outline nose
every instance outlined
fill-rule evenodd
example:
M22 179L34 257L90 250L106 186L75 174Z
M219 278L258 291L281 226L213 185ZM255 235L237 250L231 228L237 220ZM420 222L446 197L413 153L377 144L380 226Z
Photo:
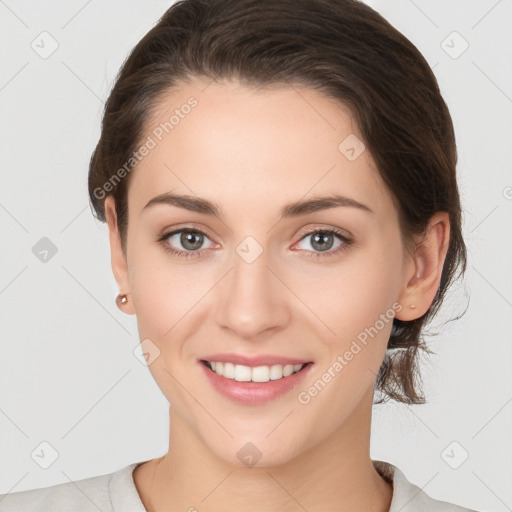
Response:
M231 331L237 338L257 341L264 335L277 332L287 326L291 317L288 299L293 296L284 283L284 279L278 275L280 273L269 267L265 251L254 261L248 262L237 255L232 259L233 267L218 288L219 292L216 314L218 324L222 329Z

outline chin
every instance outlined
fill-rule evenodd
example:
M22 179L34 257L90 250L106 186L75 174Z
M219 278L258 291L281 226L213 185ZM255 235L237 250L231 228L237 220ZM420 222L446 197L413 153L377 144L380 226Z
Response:
M241 468L260 468L280 466L289 462L298 456L304 451L301 447L300 451L297 446L292 443L289 437L286 439L276 435L275 439L265 439L265 436L260 436L252 439L246 436L232 439L225 443L212 445L207 444L211 452L228 464Z

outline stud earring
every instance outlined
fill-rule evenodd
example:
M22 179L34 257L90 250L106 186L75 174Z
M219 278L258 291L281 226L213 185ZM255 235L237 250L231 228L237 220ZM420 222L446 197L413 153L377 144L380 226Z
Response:
M128 298L126 294L118 294L116 298L116 304L120 307L124 305L128 302Z

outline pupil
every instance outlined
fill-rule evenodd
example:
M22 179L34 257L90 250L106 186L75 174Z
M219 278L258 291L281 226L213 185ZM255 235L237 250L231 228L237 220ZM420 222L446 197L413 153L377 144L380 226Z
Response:
M318 249L322 251L330 249L332 245L332 241L331 240L331 244L326 244L330 247L325 247L325 244L320 244L320 246L319 247L315 247L315 244L318 243L318 239L324 239L324 237L332 237L332 235L324 233L318 233L314 235L313 242L312 241L313 247L314 247Z

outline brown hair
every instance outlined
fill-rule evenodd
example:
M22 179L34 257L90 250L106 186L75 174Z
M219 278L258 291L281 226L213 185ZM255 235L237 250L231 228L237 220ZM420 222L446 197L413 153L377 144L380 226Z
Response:
M376 389L384 394L379 403L391 398L404 403L424 403L426 398L418 392L418 350L430 352L421 335L422 328L437 312L460 264L464 274L466 267L466 250L461 229L461 209L456 177L457 154L452 121L434 74L418 49L377 12L357 0L181 0L172 5L134 48L121 67L104 109L101 135L90 161L88 184L90 201L97 219L105 222L104 197L114 195L121 240L125 251L128 217L127 194L131 173L126 176L126 165L142 139L146 122L166 92L191 78L204 78L212 80L235 79L243 85L256 87L297 85L316 89L346 105L356 121L366 147L370 151L389 190L398 213L403 241L414 252L413 234L424 234L431 216L438 211L449 212L450 240L438 291L428 311L420 318L406 322L394 318L388 348L403 348L387 352L376 380Z

